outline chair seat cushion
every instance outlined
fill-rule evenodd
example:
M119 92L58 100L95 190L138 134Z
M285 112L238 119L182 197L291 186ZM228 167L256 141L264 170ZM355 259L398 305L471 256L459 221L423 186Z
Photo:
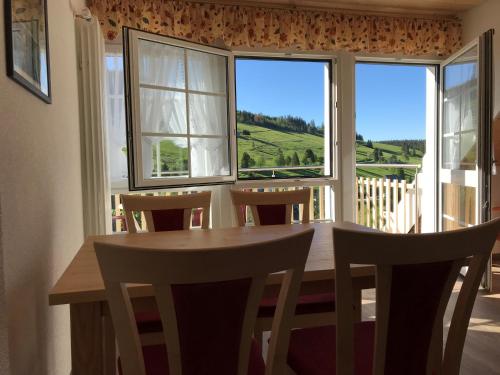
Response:
M160 315L158 311L148 311L144 312L139 312L135 313L135 317L138 329L139 334L148 333L161 332L163 328L162 329L162 324Z
M295 314L298 315L331 312L335 312L335 294L331 292L329 293L324 293L300 295L296 307ZM278 297L270 297L262 299L259 309L258 317L273 317L276 309Z
M162 345L143 346L143 354L146 370L146 375L169 375L168 366L168 360L165 346ZM265 365L260 347L254 339L252 342L249 363L249 368L248 375L264 375L265 371ZM123 373L121 366L121 359L118 357L118 366L119 374L122 375ZM201 373L196 375L210 375L214 374L211 369L207 369L206 373Z
M288 358L288 364L298 375L331 375L336 373L336 326L325 326L303 329L293 330L291 334ZM373 356L375 332L375 322L361 322L355 324L354 330L355 358L355 375L372 375Z

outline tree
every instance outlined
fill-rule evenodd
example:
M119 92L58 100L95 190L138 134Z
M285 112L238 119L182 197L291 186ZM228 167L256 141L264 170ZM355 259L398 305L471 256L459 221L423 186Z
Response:
M362 135L357 133L356 134L356 140L358 141L362 141L360 142L364 141L364 139Z
M395 155L391 155L389 159L389 163L392 164L396 164L398 161L396 156Z
M290 166L292 163L292 159L288 154L285 159L285 162L287 166Z
M286 161L282 150L279 147L278 152L278 154L275 160L277 166L284 166Z
M401 182L401 180L405 180L405 175L404 170L403 168L399 168L398 171L398 178Z
M257 160L256 165L259 167L263 167L265 164L265 160L263 156L259 156L259 158Z
M246 136L250 136L251 135L250 131L245 129L245 130L242 131L242 135Z
M244 168L249 168L251 164L251 160L252 160L250 156L247 152L244 152L242 155L240 166L241 168L246 169Z
M315 163L317 160L317 158L313 151L309 148L307 149L306 149L302 160L303 164L307 165Z
M378 163L379 161L380 163L381 155L381 150L377 148L375 148L374 151L373 156L374 162Z
M299 166L300 164L299 158L297 152L294 152L292 156L292 158L291 165L294 166Z
M373 148L373 144L371 140L368 140L366 143L366 147Z

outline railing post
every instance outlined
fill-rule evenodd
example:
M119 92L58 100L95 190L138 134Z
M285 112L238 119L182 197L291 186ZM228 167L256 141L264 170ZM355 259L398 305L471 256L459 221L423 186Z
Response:
M378 188L379 208L379 224L378 229L382 230L383 228L383 216L384 206L383 202L384 188L384 182L382 178L378 178Z
M372 201L373 210L372 223L372 228L377 228L378 220L378 216L377 195L377 179L372 177L371 181Z
M393 233L398 233L398 205L399 201L398 197L399 189L399 180L397 179L393 181L393 198L394 218Z
M402 204L403 224L403 233L408 233L408 228L407 209L407 184L405 179L401 183L401 194L402 194L401 198ZM398 204L398 208L399 210L399 206Z
M392 218L391 209L391 196L390 192L391 184L391 180L390 180L386 178L384 182L385 186L385 195L386 203L385 201L386 207L385 206L386 216L386 222L385 231L387 232L391 231L392 224L391 223Z
M360 220L359 224L364 225L366 224L365 211L365 209L364 204L365 206L364 197L365 199L364 190L364 178L362 177L361 176L359 181L360 191L360 216L361 220Z
M355 222L358 224L360 224L360 220L359 215L360 206L359 201L360 201L359 182L359 177L356 177L355 180L355 188L356 196L355 205L356 203L355 212Z
M366 226L370 227L371 225L371 202L370 197L371 199L370 184L370 180L368 177L365 181L366 187L366 205L367 205L366 209L367 215L366 220Z

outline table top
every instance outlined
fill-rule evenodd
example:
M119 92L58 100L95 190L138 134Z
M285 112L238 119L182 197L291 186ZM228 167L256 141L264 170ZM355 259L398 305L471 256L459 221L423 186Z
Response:
M335 279L334 265L332 227L360 230L373 230L359 225L347 222L340 223L321 223L239 227L233 228L146 233L128 234L118 234L88 237L62 275L49 293L49 304L53 305L96 302L105 300L104 286L93 245L94 241L105 242L120 245L138 246L155 249L191 249L213 247L227 247L269 240L284 235L288 235L299 232L307 228L314 228L315 232L305 270L303 281L311 281ZM149 296L152 292L150 286L144 285L130 285L129 290L131 297ZM373 276L375 267L359 265L352 269L353 277ZM281 283L282 274L273 274L268 277L267 284L277 284Z

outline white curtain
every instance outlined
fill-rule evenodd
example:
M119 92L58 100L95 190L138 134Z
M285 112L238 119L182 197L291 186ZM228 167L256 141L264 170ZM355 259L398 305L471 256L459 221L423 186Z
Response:
M105 61L106 111L106 124L108 139L108 154L110 170L111 187L122 187L127 185L126 181L128 177L126 150L127 145L126 136L125 112L123 66L123 58L121 53L107 53Z
M226 57L191 50L156 42L139 40L139 73L140 87L141 132L150 134L142 137L143 178L152 178L154 161L154 149L159 155L159 143L166 135L155 137L155 133L186 135L186 137L168 138L179 147L187 149L187 134L216 136L222 138L191 138L190 143L191 147L190 154L192 177L199 177L229 175L229 156L228 143L226 61ZM186 90L186 80L188 84L187 90L204 92L202 93L187 93L178 90ZM189 103L189 133L187 119L187 99Z
M105 234L111 232L110 197L108 163L106 149L106 137L104 95L105 90L104 67L104 40L99 23L95 18L88 19L76 18L77 46L79 65L80 120L81 128L82 178L84 224L84 235Z
M477 49L473 49L462 56L458 58L458 62L449 65L445 67L445 80L444 95L445 95L443 132L448 133L448 137L444 138L443 151L443 156L446 168L455 169L475 169L477 138L478 114L479 104L477 100L478 88L478 62L468 56L476 56Z

